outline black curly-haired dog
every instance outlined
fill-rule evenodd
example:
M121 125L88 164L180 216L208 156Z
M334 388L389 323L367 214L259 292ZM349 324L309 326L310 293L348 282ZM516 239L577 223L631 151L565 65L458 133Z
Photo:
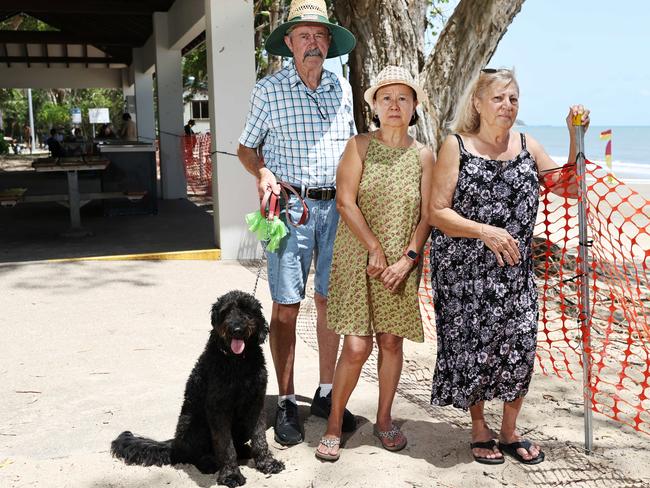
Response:
M259 301L249 294L239 291L232 291L218 298L211 311L212 330L205 349L193 369L186 384L184 400L173 439L161 442L137 436L128 431L122 433L111 444L111 454L127 463L146 466L185 463L194 464L202 473L217 473L217 483L231 487L244 485L246 481L238 466L238 457L252 457L258 470L266 474L281 472L285 465L271 456L265 436L266 422L263 407L267 382L267 372L261 344L265 341L268 329ZM250 439L250 449L245 445Z

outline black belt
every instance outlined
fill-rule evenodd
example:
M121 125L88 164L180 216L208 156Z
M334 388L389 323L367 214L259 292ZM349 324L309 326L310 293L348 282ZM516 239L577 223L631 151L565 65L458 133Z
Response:
M302 198L306 198L314 200L331 200L335 198L336 192L336 187L303 187L291 185Z

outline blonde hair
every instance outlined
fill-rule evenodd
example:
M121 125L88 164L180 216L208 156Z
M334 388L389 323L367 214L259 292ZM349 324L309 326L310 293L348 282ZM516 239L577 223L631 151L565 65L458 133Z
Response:
M480 126L480 118L475 106L474 102L476 98L482 98L488 89L495 83L502 82L506 85L513 83L519 92L519 86L517 82L514 69L499 69L494 72L488 73L481 71L472 80L465 91L459 103L453 119L449 126L450 130L455 133L477 133Z

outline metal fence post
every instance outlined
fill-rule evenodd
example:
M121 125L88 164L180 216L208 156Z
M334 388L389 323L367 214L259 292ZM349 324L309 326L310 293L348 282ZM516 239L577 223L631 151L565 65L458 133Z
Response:
M577 114L573 119L577 148L576 167L579 186L578 191L579 244L580 270L580 284L581 296L579 314L579 318L582 328L582 342L583 384L585 447L587 453L592 452L593 445L592 404L593 406L591 387L591 359L589 353L591 349L590 330L591 318L589 280L590 267L588 260L589 241L586 216L587 195L586 174L586 167L584 151L584 128L581 115Z

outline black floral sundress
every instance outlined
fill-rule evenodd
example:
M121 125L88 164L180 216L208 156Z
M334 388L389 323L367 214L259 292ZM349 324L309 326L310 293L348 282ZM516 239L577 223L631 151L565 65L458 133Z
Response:
M451 405L465 410L481 401L497 398L509 402L527 393L533 370L536 346L538 314L537 294L534 279L531 246L539 199L539 184L536 161L526 148L525 136L521 134L522 151L511 161L490 160L469 153L465 148L461 137L456 135L460 148L459 174L452 207L461 216L474 221L504 228L518 241L522 259L518 265L500 267L493 252L479 239L448 237L435 227L432 232L431 261L433 298L436 316L437 342L437 361L433 379L431 403L435 405Z

